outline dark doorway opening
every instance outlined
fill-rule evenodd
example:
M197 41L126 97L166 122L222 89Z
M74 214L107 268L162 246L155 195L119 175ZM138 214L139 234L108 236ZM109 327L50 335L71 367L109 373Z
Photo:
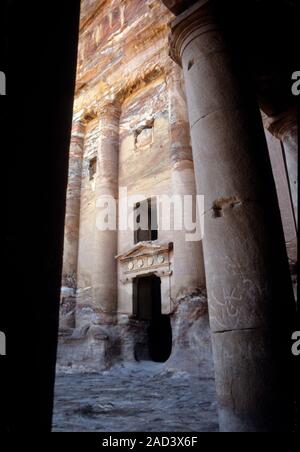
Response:
M170 317L161 313L161 282L160 278L154 275L136 278L134 282L133 312L136 319L145 322L146 330L145 338L147 351L150 360L157 362L166 362L169 357L170 357L172 349L172 331Z

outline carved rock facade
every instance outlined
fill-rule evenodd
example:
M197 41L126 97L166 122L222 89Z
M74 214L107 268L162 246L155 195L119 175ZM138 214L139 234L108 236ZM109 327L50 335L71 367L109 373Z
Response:
M85 370L103 370L117 362L153 358L155 343L168 343L164 355L167 367L212 375L211 343L207 303L205 266L208 270L212 305L210 313L214 329L220 330L223 318L220 306L224 304L233 322L239 317L240 298L223 283L233 271L240 275L240 269L233 267L225 253L221 275L214 276L213 252L203 259L202 240L186 242L186 231L161 228L155 237L139 238L126 222L135 214L135 207L141 203L140 194L146 202L164 196L191 196L195 203L196 187L194 160L200 170L202 163L197 161L201 148L196 129L211 110L201 101L202 114L197 107L199 87L193 77L193 52L201 54L202 48L191 50L190 58L183 62L186 86L182 69L170 58L169 23L186 8L191 6L192 15L174 22L171 55L182 65L180 51L192 25L202 21L202 1L199 11L195 1L123 0L83 0L82 5L77 77L70 159L65 239L64 264L58 365ZM277 184L286 240L289 244L294 243L296 233L293 221L288 189L283 161L272 159L273 170ZM208 237L227 215L239 215L247 203L226 196L226 209L222 207L222 198L218 198L206 209L218 214L209 216ZM99 231L99 215L106 206L98 201L103 196L117 201L115 228ZM210 169L200 180L207 198L212 197L215 173ZM171 208L156 213L159 222L173 219L174 213ZM186 103L187 91L194 134L193 159L188 110ZM224 108L237 99L226 91L220 102ZM255 298L254 288L243 285L247 300ZM218 87L210 84L212 75L205 80L212 90L210 99L216 98ZM137 198L124 214L123 203L129 197ZM220 249L227 246L226 235L219 234ZM208 122L203 129L202 137L206 137L213 126ZM291 261L296 261L295 246L288 248ZM278 143L268 139L271 156ZM158 300L160 312L155 314L154 299ZM212 148L221 152L224 140ZM245 311L247 323L253 313ZM159 335L165 327L169 337ZM215 162L222 161L222 156L216 156ZM211 240L212 248L216 246L217 240ZM249 302L243 308L252 310Z

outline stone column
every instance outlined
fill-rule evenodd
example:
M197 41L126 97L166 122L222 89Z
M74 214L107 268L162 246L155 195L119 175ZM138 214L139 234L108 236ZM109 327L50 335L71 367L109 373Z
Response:
M74 120L71 135L71 139L69 159L69 167L66 205L65 228L63 263L62 292L61 297L60 326L74 326L75 319L74 315L75 305L75 300L77 285L77 268L78 256L79 234L80 210L82 170L82 165L84 145L84 122L81 120Z
M193 197L193 208L195 213L196 207L196 189L192 151L185 92L182 70L178 65L173 65L167 77L167 82L169 94L169 113L170 135L170 153L172 169L172 189L173 195L178 195L182 198L187 195ZM174 266L173 281L174 293L172 294L175 298L190 293L195 293L196 290L205 287L205 276L202 245L202 241L187 241L186 238L188 231L184 229L181 231L174 231L173 237L174 245ZM184 217L190 213L184 212Z
M67 193L66 206L65 229L63 264L63 286L70 287L76 290L76 282L78 251L79 231L80 211L81 190L82 170L82 164L84 144L84 121L78 120L73 123L71 135L71 139L69 159L69 167Z
M112 230L100 230L96 223L95 235L93 280L94 300L96 311L98 315L98 323L111 323L116 319L117 305L117 264L116 260L118 236L117 227ZM97 170L95 186L96 216L101 215L101 210L103 207L99 206L99 200L103 197L107 197L113 200L117 203L118 195L118 176L119 154L119 122L121 111L121 106L117 103L109 103L100 111L100 132L98 152ZM113 209L113 201L109 206ZM111 214L115 213L111 210Z
M294 307L293 295L276 192L259 110L249 84L240 68L241 62L235 62L234 53L229 50L215 18L211 0L202 0L176 18L172 24L171 48L173 57L183 65L191 132L197 191L205 196L205 211L204 254L209 307L221 431L285 431L290 429L291 412L290 393L292 379L289 372L290 356L290 336L289 323Z
M264 122L267 129L271 133L282 142L284 150L290 189L296 226L298 228L298 135L297 112L293 109L275 117L270 117L264 116Z

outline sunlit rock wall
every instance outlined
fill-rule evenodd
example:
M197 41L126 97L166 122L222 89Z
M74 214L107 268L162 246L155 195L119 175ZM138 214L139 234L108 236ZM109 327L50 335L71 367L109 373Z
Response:
M140 357L148 354L143 344L147 341L146 326L131 318L133 307L133 282L124 283L121 265L118 261L118 325L97 325L97 319L93 322L94 289L93 284L93 273L96 253L101 253L95 241L96 229L96 188L95 161L98 153L101 133L99 113L107 103L116 102L121 105L119 128L119 174L118 179L119 191L126 189L128 196L141 195L150 198L159 195L172 195L172 168L168 78L175 64L169 56L168 25L173 16L160 0L82 0L77 79L74 106L74 119L84 122L84 140L82 170L78 251L77 284L75 327L61 329L58 356L59 365L76 369L101 371L119 360L131 361L136 359L136 349ZM180 300L180 306L173 297L174 276L172 271L174 256L172 246L173 232L160 230L158 234L158 248L166 246L169 250L162 268L162 299L164 314L171 314L173 331L173 354L167 365L169 369L196 370L200 359L204 373L211 369L210 340L207 309L205 296L196 295L190 308L188 299ZM134 234L131 229L118 231L118 255L122 255L134 247ZM195 328L188 333L190 323L195 323ZM188 122L188 117L181 117L182 122ZM164 211L162 215L170 216L170 211ZM187 114L184 108L179 117ZM182 366L178 364L182 354ZM200 352L196 350L201 341ZM196 307L198 301L202 309ZM182 129L178 136L186 131Z

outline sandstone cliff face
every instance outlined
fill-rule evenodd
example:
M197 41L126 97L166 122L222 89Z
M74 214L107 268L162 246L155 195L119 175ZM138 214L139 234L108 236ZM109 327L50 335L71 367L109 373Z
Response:
M148 359L147 338L148 324L131 319L133 311L133 287L132 280L124 284L122 267L118 261L118 325L99 325L93 279L95 256L101 252L95 243L97 182L96 181L97 159L101 137L99 113L108 102L120 105L118 160L118 186L127 190L128 196L139 195L149 198L159 195L172 195L172 165L179 163L171 160L172 141L176 142L173 148L173 159L177 144L182 142L189 145L189 133L186 127L178 128L177 133L170 133L170 121L176 121L182 125L189 123L184 105L171 115L168 79L175 66L168 53L168 24L173 16L160 0L82 0L76 91L74 103L74 121L80 120L84 125L79 223L78 257L76 281L77 287L76 300L67 292L62 305L62 318L58 363L64 367L70 366L77 370L100 371L118 362ZM173 336L173 352L166 368L192 371L201 370L203 375L211 373L210 339L206 299L204 294L177 300L173 298L174 276L172 270L174 255L171 246L168 257L168 273L164 272L161 286L163 307L171 317ZM118 231L118 256L134 247L134 233L129 229ZM164 244L173 243L173 231L158 231L158 242ZM177 159L181 158L186 162L189 158L178 151ZM180 96L173 89L172 94L180 100Z
M84 115L86 121L83 158L80 216L80 228L78 263L78 303L83 305L93 303L92 279L93 265L93 257L97 251L94 247L95 223L95 179L91 177L90 170L91 162L97 155L99 144L99 109L108 101L119 101L122 106L120 123L119 160L119 187L126 187L129 196L139 194L149 197L161 194L170 194L170 150L168 111L168 92L166 84L166 76L173 64L168 55L168 24L172 14L158 1L129 0L125 1L86 1L82 1L76 92L74 106L74 118ZM131 294L120 285L119 290L119 304L120 312L129 313L131 308ZM133 235L131 231L119 231L119 254L133 246ZM159 238L163 241L172 241L172 234L162 232Z
M88 1L82 0L81 27L78 56L78 64L75 106L75 112L83 108L90 108L102 102L106 98L112 98L117 95L123 100L127 98L140 87L146 86L147 82L155 79L159 74L164 72L165 68L169 63L167 39L168 35L168 23L172 16L170 12L157 0L138 0Z

